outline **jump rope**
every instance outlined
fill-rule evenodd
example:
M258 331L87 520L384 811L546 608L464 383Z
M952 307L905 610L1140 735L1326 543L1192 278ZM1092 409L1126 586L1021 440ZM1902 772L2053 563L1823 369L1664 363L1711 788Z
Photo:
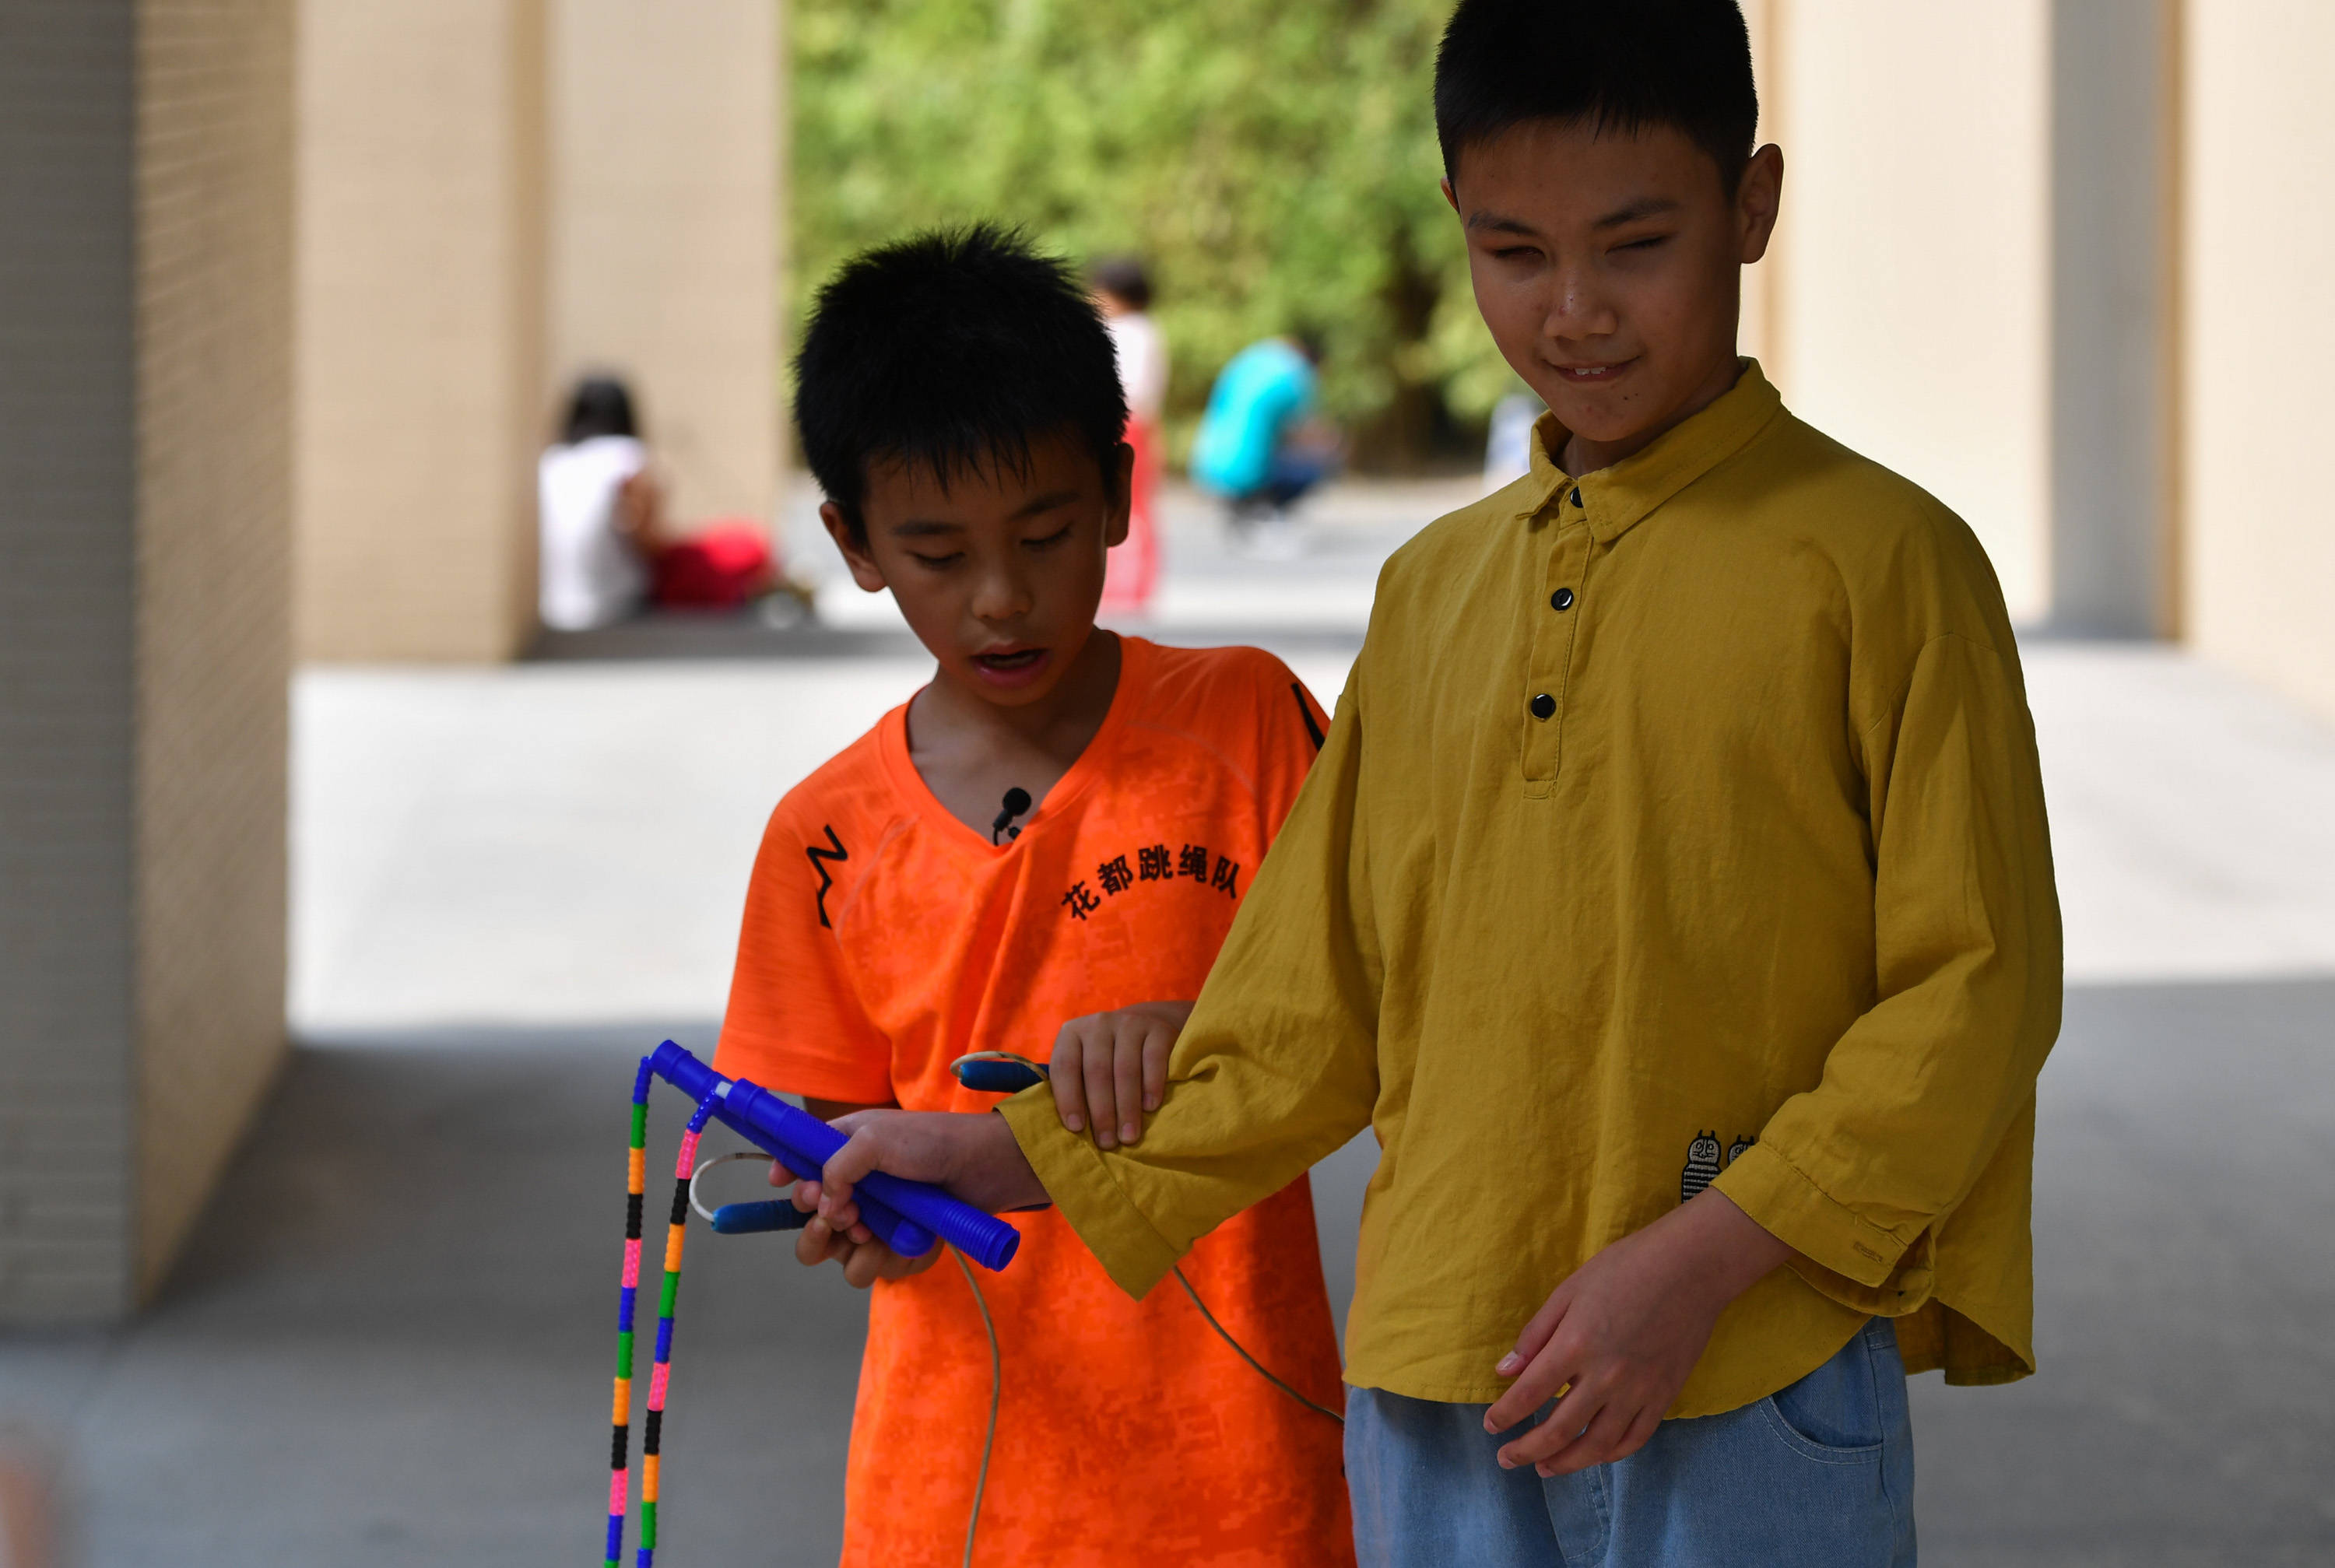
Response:
M733 1204L708 1212L697 1199L696 1180L721 1163L769 1157L799 1177L816 1177L847 1140L843 1134L749 1080L726 1079L669 1040L640 1062L632 1095L628 1146L626 1226L621 1280L605 1568L619 1568L629 1507L629 1451L635 1312L643 1245L648 1100L654 1079L663 1078L695 1101L676 1157L642 1448L641 1525L635 1568L653 1568L657 1535L662 1429L670 1382L672 1345L687 1220L693 1208L721 1234L798 1229L809 1218L787 1200ZM1003 1362L995 1324L968 1258L993 1272L1004 1269L1019 1248L1020 1232L927 1185L874 1171L854 1191L863 1224L903 1257L916 1257L945 1242L971 1289L987 1335L992 1373L990 1407L962 1560L970 1568L997 1427ZM1047 1078L1046 1066L1006 1052L983 1051L958 1060L951 1069L962 1084L978 1092L1015 1092ZM1177 1264L1175 1277L1209 1327L1251 1368L1285 1395L1342 1426L1342 1415L1307 1398L1264 1367L1226 1331ZM699 1167L696 1157L702 1133L714 1118L740 1133L762 1152L723 1154Z

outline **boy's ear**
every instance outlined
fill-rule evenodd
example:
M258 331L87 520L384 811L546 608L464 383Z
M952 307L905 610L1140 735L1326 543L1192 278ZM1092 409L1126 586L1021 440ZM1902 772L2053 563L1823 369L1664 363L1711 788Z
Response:
M1446 177L1439 184L1444 198L1457 215L1459 210L1455 190L1449 179Z
M1768 249L1778 218L1785 161L1779 146L1771 143L1759 149L1749 160L1739 186L1737 208L1742 235L1739 259L1746 266L1760 261Z
M833 501L824 501L819 509L820 520L842 555L855 583L866 592L881 592L887 585L880 568L864 545L856 539L841 508Z
M1108 489L1109 510L1106 517L1105 541L1107 547L1114 547L1123 543L1129 536L1130 525L1132 470L1135 454L1131 445L1123 441L1116 448L1114 470Z

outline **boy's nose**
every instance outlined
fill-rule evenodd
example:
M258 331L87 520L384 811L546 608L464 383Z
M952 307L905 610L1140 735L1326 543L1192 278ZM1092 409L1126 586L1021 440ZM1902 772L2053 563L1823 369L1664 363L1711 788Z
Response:
M1570 268L1558 274L1547 305L1544 329L1551 339L1574 340L1610 334L1616 324L1612 309L1603 294L1587 276Z
M973 615L986 622L1012 620L1026 614L1032 606L1032 597L1026 585L1012 573L995 572L984 576L977 586L971 605Z

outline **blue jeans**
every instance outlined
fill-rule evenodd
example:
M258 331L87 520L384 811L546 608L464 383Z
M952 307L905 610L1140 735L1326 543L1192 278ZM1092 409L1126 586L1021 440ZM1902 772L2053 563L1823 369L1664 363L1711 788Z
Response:
M1328 454L1299 450L1284 450L1275 453L1267 472L1255 488L1226 500L1235 521L1247 521L1259 512L1285 508L1330 476L1334 465Z
M1903 1365L1891 1323L1873 1319L1831 1360L1799 1381L1740 1409L1704 1418L1665 1421L1642 1448L1623 1460L1544 1481L1528 1466L1503 1471L1494 1455L1505 1440L1482 1430L1485 1406L1419 1400L1381 1390L1350 1389L1344 1444L1360 1568L1456 1563L1503 1568L1914 1568L1912 1438Z

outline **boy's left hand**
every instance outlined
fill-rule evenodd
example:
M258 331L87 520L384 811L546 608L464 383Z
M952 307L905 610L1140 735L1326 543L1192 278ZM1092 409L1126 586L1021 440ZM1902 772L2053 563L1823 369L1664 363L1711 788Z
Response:
M1096 1144L1106 1151L1139 1141L1144 1116L1158 1108L1164 1095L1169 1053L1196 1004L1188 1000L1147 1003L1074 1019L1062 1025L1050 1060L1050 1080L1063 1126L1075 1134L1091 1125Z
M1647 1227L1603 1249L1559 1285L1495 1370L1517 1381L1487 1412L1486 1429L1495 1435L1510 1429L1567 1389L1545 1419L1498 1451L1503 1467L1531 1464L1545 1478L1628 1457L1651 1437L1698 1361L1722 1309L1790 1256L1790 1249L1716 1190L1708 1190Z

